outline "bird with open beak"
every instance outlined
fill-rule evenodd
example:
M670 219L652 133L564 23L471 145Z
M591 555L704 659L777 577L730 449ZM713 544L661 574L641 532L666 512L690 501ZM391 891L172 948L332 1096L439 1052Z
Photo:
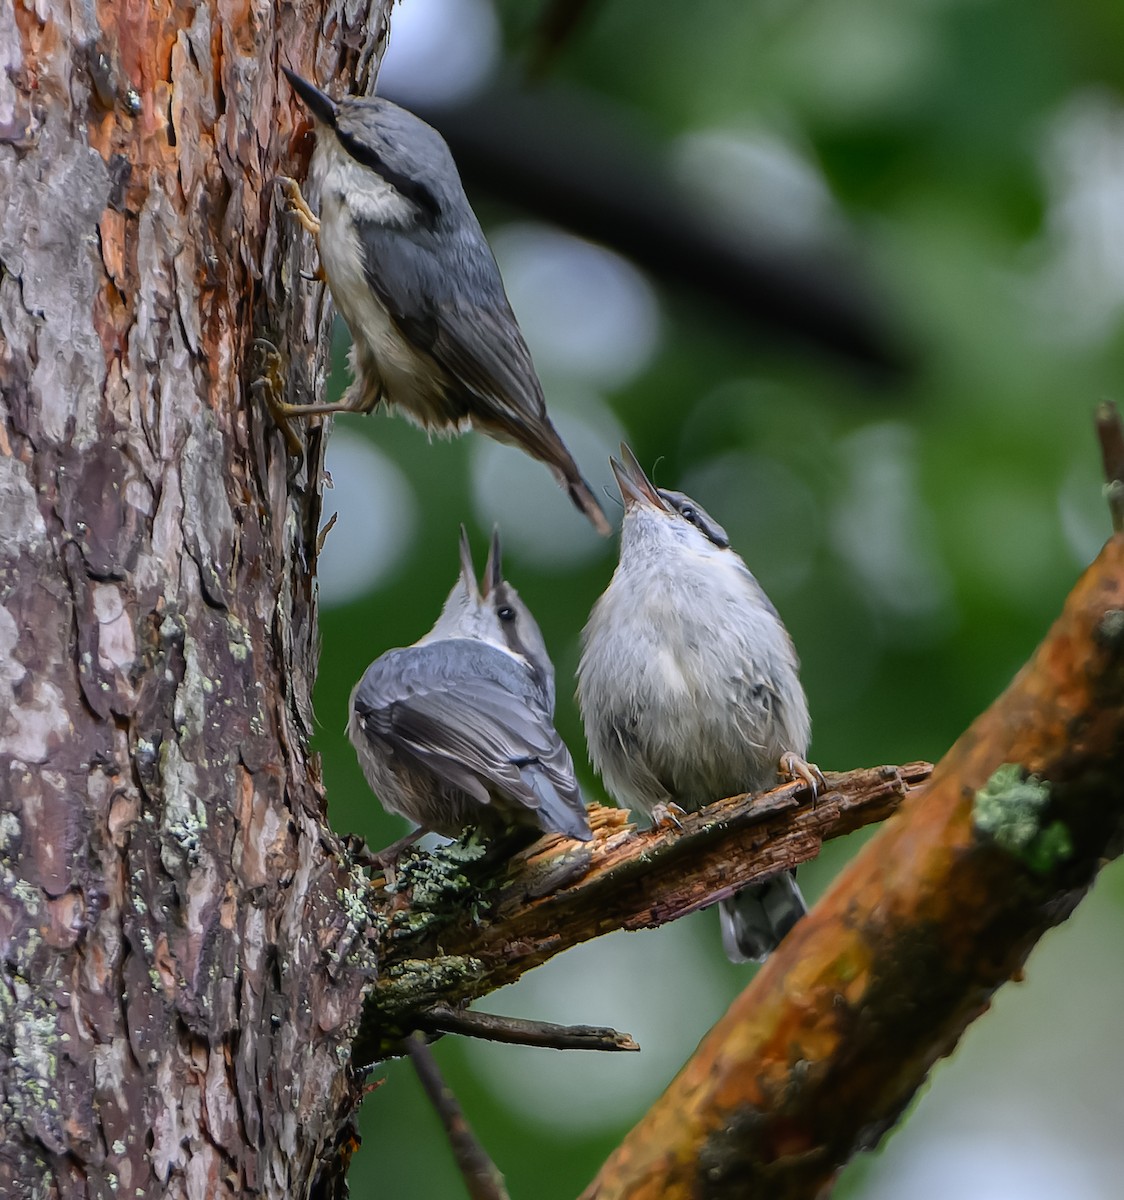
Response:
M282 177L289 208L317 239L321 262L332 296L352 335L351 365L354 382L340 403L273 406L283 419L340 411L370 412L383 400L427 431L453 435L472 427L518 447L545 463L598 532L607 535L610 528L601 508L548 415L544 395L527 346L506 295L496 261L467 198L449 148L435 129L387 99L350 97L336 101L287 68L286 76L315 119L317 143L309 169L320 195L320 217L313 215L294 180Z
M461 527L461 572L433 628L411 646L387 651L369 666L350 696L348 734L369 785L388 811L401 814L424 829L453 837L470 825L499 829L523 824L585 841L592 836L569 752L554 727L554 670L537 623L512 586L503 578L498 531L493 537L483 579L477 583L467 536Z
M715 519L684 493L654 488L627 445L621 444L621 460L610 459L624 504L619 562L608 588L595 604L584 632L577 693L592 761L615 801L659 820L679 809L694 811L718 799L775 786L779 774L803 779L815 787L823 782L819 769L805 761L812 728L793 643L773 606ZM807 909L791 871L721 901L723 943L733 961L764 958Z

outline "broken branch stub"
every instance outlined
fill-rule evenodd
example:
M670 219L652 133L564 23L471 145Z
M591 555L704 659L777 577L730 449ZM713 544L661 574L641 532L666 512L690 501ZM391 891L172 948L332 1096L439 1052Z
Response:
M459 1005L494 991L562 950L613 930L653 927L708 906L750 882L815 858L823 842L884 818L929 777L930 764L914 763L899 767L879 767L828 776L828 791L814 798L804 785L789 784L762 795L732 797L684 817L681 827L637 831L624 810L595 806L590 810L594 839L585 844L552 835L495 862L493 851L474 842L458 843L434 852L405 854L377 889L379 975L368 999L357 1059L363 1063L399 1051L403 1035L422 1024L421 1015L436 1005Z

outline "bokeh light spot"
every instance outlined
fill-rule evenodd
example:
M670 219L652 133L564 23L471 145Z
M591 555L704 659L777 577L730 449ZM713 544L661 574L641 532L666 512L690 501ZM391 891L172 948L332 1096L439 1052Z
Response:
M725 527L734 549L774 595L794 591L808 581L822 533L817 502L810 488L789 466L772 459L753 455L732 453L717 457L689 472L681 488L700 502Z
M504 277L506 289L541 374L568 378L609 389L625 385L646 367L656 351L660 335L660 315L655 293L645 276L623 258L606 249L547 226L521 223L502 227L490 239Z
M552 1053L513 1046L467 1043L464 1051L498 1098L528 1120L569 1133L598 1131L605 1123L618 1123L626 1113L637 1117L668 1082L727 1004L729 990L698 930L698 919L690 918L653 931L611 934L568 951L487 1000L483 1009L567 1024L609 1025L631 1033L643 1048L640 1054ZM714 920L717 941L717 915L710 912L699 917Z
M388 457L362 437L337 428L330 437L325 464L332 481L332 491L325 491L325 511L337 510L337 521L328 533L317 566L321 603L328 608L357 598L384 580L402 563L411 546L417 523L417 502L406 476Z
M413 0L395 8L390 40L380 68L378 83L379 93L408 106L412 104L441 105L464 100L482 88L493 71L499 56L499 27L491 0Z
M515 448L478 436L471 449L470 468L472 494L478 520L484 528L499 525L506 545L533 566L557 571L607 554L610 543L598 535L573 505L550 471L541 463ZM587 396L581 404L581 412L567 407L561 396L551 398L551 415L556 427L612 524L617 521L617 510L605 494L617 495L608 464L609 455L616 452L623 431L607 408L597 397Z
M760 236L763 232L791 243L820 242L838 233L843 224L819 168L790 143L771 131L738 131L726 129L707 129L684 135L673 149L672 163L677 176L706 204L708 213L724 219L733 230Z
M908 626L912 636L925 630L934 635L943 630L951 614L952 590L948 572L938 552L933 519L917 488L917 458L914 431L903 423L885 422L861 428L839 443L840 465L846 474L830 522L833 541L839 554L856 579L867 599L883 617Z
M1099 88L1068 97L1047 127L1041 151L1042 169L1049 197L1046 235L1039 249L1042 263L1037 284L1048 313L1043 332L1055 339L1079 342L1103 337L1115 325L1124 306L1124 106L1119 97Z

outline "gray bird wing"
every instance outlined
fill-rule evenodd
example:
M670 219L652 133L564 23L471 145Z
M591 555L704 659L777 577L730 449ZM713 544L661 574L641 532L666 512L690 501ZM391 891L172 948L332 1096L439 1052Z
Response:
M547 465L578 508L603 535L611 529L595 495L547 415L544 396L530 354L508 302L494 257L469 209L467 218L432 229L420 222L408 232L367 221L358 222L365 279L386 308L394 325L414 348L432 359L449 384L433 390L430 401L449 424L459 424L465 417L497 439L516 444Z
M572 759L544 707L541 689L526 669L508 655L484 643L463 639L451 639L389 652L371 665L356 691L353 706L367 736L431 771L439 783L459 789L486 806L496 799L514 809L532 813L540 827L586 840L590 835L584 804L574 774Z
M429 355L462 387L473 395L478 417L521 442L541 443L546 449L540 456L554 462L557 437L545 417L545 402L529 352L506 297L498 268L480 231L461 229L441 236L441 255L436 250L438 235L417 227L408 234L367 221L359 225L366 279L403 335L418 349Z

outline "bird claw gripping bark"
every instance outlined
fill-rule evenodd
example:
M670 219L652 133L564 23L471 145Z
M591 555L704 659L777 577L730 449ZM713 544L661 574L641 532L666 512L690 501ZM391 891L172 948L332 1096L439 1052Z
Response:
M264 402L275 422L283 434L289 455L296 457L302 455L303 447L289 420L293 407L282 400L285 384L282 356L277 347L266 339L257 337L252 344L261 361L260 372L250 385L254 395Z
M425 829L419 827L378 852L368 851L368 861L366 865L370 866L374 876L382 873L385 877L388 885L393 886L396 879L398 862L405 852L414 847L425 833Z
M660 802L653 806L651 813L652 827L655 829L682 828L683 819L687 816L686 811L674 802Z
M320 222L307 203L296 180L287 176L278 176L276 180L282 194L282 206L285 212L294 216L304 229L314 237L319 238Z
M311 234L318 247L321 223L309 206L296 180L286 176L278 176L275 181L279 186L282 193L281 207L286 214L293 216L306 231ZM327 282L322 263L311 273L301 271L302 278L322 283Z
M822 790L826 791L827 787L826 781L822 772L816 764L810 763L794 752L788 752L781 757L779 764L780 774L795 782L801 782L810 788L814 800Z
M282 400L284 388L283 360L277 347L265 339L255 339L254 347L263 356L264 364L262 375L251 385L254 392L263 398L273 417L284 433L290 454L297 456L303 452L302 444L293 431L290 422L294 418L306 418L346 412L364 411L346 396L341 402L323 403L291 404Z

